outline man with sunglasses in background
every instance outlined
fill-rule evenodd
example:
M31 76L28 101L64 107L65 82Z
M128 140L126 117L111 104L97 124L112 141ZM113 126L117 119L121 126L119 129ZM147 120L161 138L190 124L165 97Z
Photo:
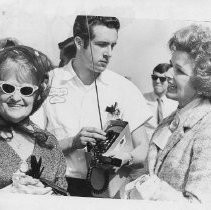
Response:
M153 70L153 72L151 76L153 88L153 92L145 93L144 96L152 112L153 116L150 120L145 123L146 130L149 140L150 140L152 135L154 131L162 120L176 110L178 103L175 101L167 98L165 94L167 90L168 84L165 74L171 67L171 65L166 63L161 63L156 66Z

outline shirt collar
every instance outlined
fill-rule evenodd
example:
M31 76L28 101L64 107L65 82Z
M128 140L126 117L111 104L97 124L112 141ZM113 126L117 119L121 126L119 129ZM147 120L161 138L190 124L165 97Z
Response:
M209 100L205 100L198 98L187 104L183 109L179 110L178 110L171 114L168 118L164 119L164 120L159 127L155 132L152 140L159 148L163 150L167 143L172 133L178 128L179 124L181 124L183 128L183 132L185 132L189 129L191 128L201 119L208 113L211 111L211 108Z
M113 79L109 73L109 71L110 70L106 69L99 75L98 80L99 81L100 81L105 84L108 85L111 80Z
M76 78L80 80L76 73L75 72L73 68L73 67L72 63L74 59L72 59L68 64L63 67L64 73L65 74L64 77L65 80L70 80L74 78ZM106 69L98 76L97 81L99 81L105 84L109 84L109 83L111 80L112 79L109 73L109 70Z
M155 94L154 90L153 92L153 97L155 101L158 99L159 99L159 96ZM160 98L163 102L164 101L167 99L167 98L165 94Z
M70 60L68 64L63 67L64 73L63 77L65 81L66 80L70 80L74 78L74 77L78 77L77 76L74 70L72 64L73 60L74 59Z
M188 129L192 128L195 124L209 112L211 111L210 103L208 99L206 99L196 98L188 104L183 108L181 109L177 109L177 112L176 110L175 115L173 120L170 124L169 128L175 130L179 125L183 126L183 128Z

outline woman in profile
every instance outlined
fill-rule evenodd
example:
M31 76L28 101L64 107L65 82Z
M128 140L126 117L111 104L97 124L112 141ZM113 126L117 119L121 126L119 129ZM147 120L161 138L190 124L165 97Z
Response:
M38 128L29 118L41 105L46 98L49 92L49 79L47 73L51 70L52 66L50 60L43 53L26 46L18 45L16 46L8 47L0 51L0 171L0 191L14 192L34 194L47 194L58 193L67 187L65 176L66 165L65 160L54 136L49 133Z
M132 198L132 197L151 200L183 201L196 202L210 202L211 188L211 95L211 30L198 25L192 25L178 30L169 41L169 47L172 53L171 63L173 67L167 74L168 84L167 97L178 101L179 105L178 109L161 123L153 135L149 151L148 159L149 175L144 175L126 186L126 196Z

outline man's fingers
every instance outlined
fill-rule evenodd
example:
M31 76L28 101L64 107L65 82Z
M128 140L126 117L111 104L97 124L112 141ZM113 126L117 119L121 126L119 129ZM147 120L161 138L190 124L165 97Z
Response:
M84 137L81 138L82 141L81 141L83 145L85 145L86 147L87 143L93 144L91 145L95 145L96 144L96 140L92 138Z
M85 137L89 137L90 138L97 139L100 140L98 139L102 140L106 140L106 137L103 135L98 133L88 132L90 131L85 131L81 134Z
M81 142L83 145L87 145L88 141L89 142L91 143L96 142L95 139L87 137L81 137Z
M90 133L95 133L105 136L106 134L107 133L102 130L94 127L85 127L81 130L84 131L86 131Z
M80 149L84 147L89 143L92 145L95 145L96 143L96 141L106 140L106 133L100 129L92 127L83 127L80 132L75 136L75 141L74 141L76 149Z

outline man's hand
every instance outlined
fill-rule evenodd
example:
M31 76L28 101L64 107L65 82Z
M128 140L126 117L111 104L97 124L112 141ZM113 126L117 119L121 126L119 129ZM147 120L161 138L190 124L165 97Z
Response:
M106 133L100 129L92 127L85 127L81 129L77 135L73 138L73 142L72 147L74 147L76 149L81 149L88 145L86 144L89 143L94 146L98 140L106 140Z
M127 164L130 159L131 155L129 153L125 152L118 152L110 151L112 152L107 152L102 155L113 158L117 158L122 160L122 162L120 167L114 167L115 172L116 172L123 166Z

